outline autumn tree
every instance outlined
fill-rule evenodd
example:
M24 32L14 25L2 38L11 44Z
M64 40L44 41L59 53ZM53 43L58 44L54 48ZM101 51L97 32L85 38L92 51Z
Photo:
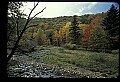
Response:
M66 25L59 29L59 30L56 30L55 35L54 35L54 42L56 42L54 43L55 45L60 46L60 45L64 45L64 44L69 42L69 28L71 24L71 22L67 22ZM56 43L56 44L55 43Z
M82 29L84 31L88 26L88 24L79 24L78 27Z
M66 43L69 43L70 39L69 34L69 29L71 25L71 22L67 22L64 28L65 28L66 33L65 38L66 36Z
M54 35L54 41L53 39L54 44L52 45L59 46L60 46L60 36L59 31L56 31Z
M88 24L90 24L93 19L94 19L94 15L93 14L89 14L88 18L87 19Z
M107 31L107 36L109 36L110 43L111 49L118 49L119 48L117 44L119 44L119 10L113 5L111 5L111 8L107 11L107 15L102 22L102 25L105 31Z
M45 33L42 35L42 44L45 45L47 44L47 37Z
M97 15L91 22L95 22L93 24L94 27L99 26L101 27L101 25L103 18L102 17Z
M69 43L69 30L71 23L72 22L67 22L66 25L59 29L58 33L61 46L62 45L66 44L64 43Z
M65 32L64 28L60 28L59 31L60 44L61 45L63 45L65 42Z
M82 45L84 49L85 47L87 51L87 48L89 48L91 44L90 42L90 38L92 34L91 35L91 30L95 29L94 28L93 25L94 21L92 21L84 31L83 34L82 41Z

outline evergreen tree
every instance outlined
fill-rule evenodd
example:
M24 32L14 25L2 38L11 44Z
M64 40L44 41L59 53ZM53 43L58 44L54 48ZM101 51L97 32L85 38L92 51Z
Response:
M77 18L76 20L76 15L74 15L73 18L73 20L69 29L69 33L70 41L71 44L79 44L80 41L78 40L80 37L80 27L78 27Z
M116 44L120 43L118 42L119 40L119 11L113 4L109 10L108 9L107 15L104 19L102 23L102 25L105 31L106 30L107 31L109 38L109 39L111 43L111 49L117 49L118 47Z

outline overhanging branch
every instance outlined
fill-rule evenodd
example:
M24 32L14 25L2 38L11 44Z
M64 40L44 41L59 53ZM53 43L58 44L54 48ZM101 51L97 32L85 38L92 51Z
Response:
M30 17L33 11L37 6L39 2L38 3L34 5L33 9L31 10L29 14L26 22L22 30L19 34L19 36L16 41L15 44L14 44L11 52L7 58L7 63L9 61L15 52L16 49L22 36L26 29L30 27L36 26L38 25L33 25L27 26L30 21L31 20L36 16L42 12L43 12L43 11L46 7L41 11L39 12L30 19Z
M35 5L34 6L33 8L30 12L28 18L29 19L31 14L32 14L33 11L37 6L39 2Z
M36 17L37 15L43 12L43 10L47 9L46 8L46 6L44 9L33 16L29 21Z
M34 24L36 25L31 25L26 27L27 30L30 26L31 27L38 26L38 24Z

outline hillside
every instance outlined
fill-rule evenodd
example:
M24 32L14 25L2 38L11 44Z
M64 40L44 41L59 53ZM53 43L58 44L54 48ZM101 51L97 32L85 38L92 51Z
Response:
M30 23L38 24L42 27L46 29L52 29L50 28L54 29L53 28L57 29L61 28L66 25L67 22L71 22L73 18L73 16L60 16L62 17L50 18L36 18ZM92 14L88 14L80 16L77 16L77 20L79 24L89 24L95 17L99 16L103 19L106 15L106 11L104 14L104 12L102 13Z

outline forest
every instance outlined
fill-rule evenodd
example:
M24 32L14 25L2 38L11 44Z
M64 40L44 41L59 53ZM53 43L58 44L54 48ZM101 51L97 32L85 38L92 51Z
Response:
M35 17L39 14L43 12L46 8L46 7L39 11L32 18L31 15L33 11L37 6L39 2L35 4L33 8L30 12L28 16L22 12L21 13L20 9L23 5L23 3L21 2L9 2L8 5L7 38L7 71L8 77L16 77L37 78L91 78L117 78L118 76L119 62L119 45L118 47L119 41L119 9L118 9L113 5L111 5L110 9L106 12L99 13L93 14L87 14L79 16L78 15L70 16L63 16L51 18L41 18Z

